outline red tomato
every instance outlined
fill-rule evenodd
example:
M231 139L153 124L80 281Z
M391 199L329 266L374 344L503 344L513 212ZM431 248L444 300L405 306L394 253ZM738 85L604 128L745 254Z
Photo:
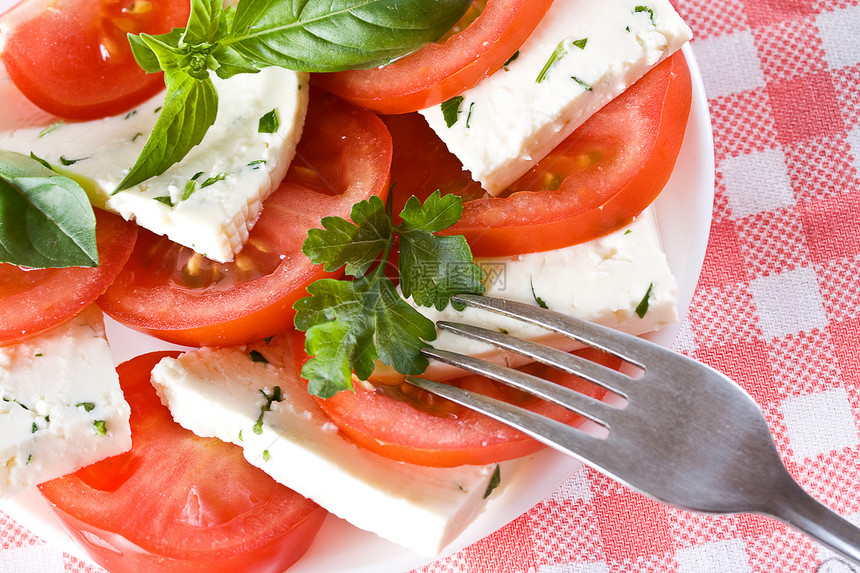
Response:
M451 34L437 43L428 44L415 52L384 66L363 70L353 70L312 76L316 83L354 103L382 113L391 114L411 112L438 104L476 85L480 80L501 68L515 53L535 28L552 4L552 0L476 0L469 11L453 29Z
M76 267L40 269L27 269L9 264L0 264L0 346L21 341L41 333L73 317L102 294L123 266L133 249L137 233L137 226L124 220L118 216L95 208L99 266L91 268Z
M283 183L268 199L246 245L233 262L226 264L212 262L186 248L142 230L134 252L123 270L98 303L107 314L130 327L179 344L223 346L256 341L291 328L294 315L293 302L306 295L305 288L309 283L329 275L300 252L309 228L320 226L320 220L326 216L349 217L352 205L373 195L386 196L392 149L390 136L381 121L371 112L354 107L320 91L319 97L312 95L307 120L296 156Z
M505 256L556 249L599 237L626 225L656 198L670 177L683 141L692 98L690 74L683 55L678 53L660 64L620 96L605 106L499 197L481 197L482 190L461 171L462 167L418 116L385 117L395 143L392 182L394 186L394 212L398 213L409 196L414 194L422 199L437 189L462 195L465 201L462 220L442 233L465 235L475 256Z
M195 572L281 572L305 553L328 512L276 481L244 459L240 448L213 438L200 438L175 423L148 380L151 369L167 352L140 355L118 367L122 389L131 407L132 450L38 486L76 540L95 561L110 571Z
M12 80L31 101L46 111L61 117L77 119L94 119L124 112L161 91L164 87L163 74L146 74L136 63L127 38L128 33L163 33L187 23L190 6L187 0L26 0L2 16L2 26L8 30L2 52L2 59Z
M44 111L24 96L10 79L0 56L0 102L3 102L4 113L0 115L0 131L7 132L22 128L35 127L43 128L58 122L60 118Z
M379 384L370 389L363 383L356 383L354 392L343 391L327 399L317 398L317 402L343 435L365 448L392 459L426 466L449 467L467 464L487 464L524 456L545 448L543 444L505 424L403 382L399 384ZM566 409L478 375L469 375L448 383L522 406L576 427L585 422L582 417ZM534 362L519 369L534 375L548 379L590 396L601 398L606 394L604 390L580 378ZM576 354L616 369L621 364L619 359L592 349L583 349ZM293 347L298 373L308 358L304 351L304 333L297 332Z

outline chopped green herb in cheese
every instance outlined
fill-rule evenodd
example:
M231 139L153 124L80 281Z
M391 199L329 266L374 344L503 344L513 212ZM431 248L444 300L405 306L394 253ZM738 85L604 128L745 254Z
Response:
M441 109L445 122L450 129L458 120L460 112L460 108L464 100L463 96L456 96L441 103Z
M258 125L258 133L276 133L280 127L280 123L277 109L272 109L272 110L263 115L259 120Z

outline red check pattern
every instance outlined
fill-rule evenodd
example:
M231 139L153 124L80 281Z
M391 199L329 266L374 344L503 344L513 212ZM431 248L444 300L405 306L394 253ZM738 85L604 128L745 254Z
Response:
M860 521L860 222L860 1L675 0L676 7L694 31L693 48L705 82L715 139L716 185L713 221L705 263L677 348L725 372L749 391L763 408L791 473L814 495L856 523ZM420 573L465 572L609 573L622 572L718 573L856 571L798 533L774 521L751 515L717 517L696 515L651 501L586 468L570 478L558 491L500 531L462 551L421 569Z
M677 348L725 372L747 389L763 408L791 473L814 495L849 518L860 523L860 211L860 0L676 0L676 7L696 33L693 46L704 80L715 138L716 192L710 241L701 277ZM588 573L645 572L713 573L856 571L798 533L766 518L744 515L718 517L697 515L657 504L592 471L583 468L537 506L486 539L421 569L418 573ZM0 513L0 571L99 571L50 547Z

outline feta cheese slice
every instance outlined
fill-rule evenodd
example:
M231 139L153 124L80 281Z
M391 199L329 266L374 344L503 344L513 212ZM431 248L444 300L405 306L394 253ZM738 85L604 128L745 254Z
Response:
M105 458L128 451L132 446L129 423L130 409L123 396L105 336L102 313L92 305L69 322L37 337L12 345L0 347L0 498L10 497L30 486L60 477Z
M279 482L312 499L335 515L364 530L423 554L434 555L451 542L483 510L485 494L495 469L494 465L435 468L397 462L360 448L342 437L297 378L289 343L275 339L268 345L262 344L247 348L202 349L187 352L174 359L164 359L153 369L152 380L160 396L180 425L201 436L218 438L241 446L248 461L266 472ZM251 349L260 352L268 362L252 360ZM509 470L502 468L502 481Z
M667 0L555 0L551 8L514 59L497 72L462 94L462 101L454 100L421 111L430 125L452 152L491 195L497 195L524 174L599 109L622 92L663 59L677 50L692 37L691 31Z
M218 117L201 142L187 156L164 173L127 190L111 194L137 159L157 118L164 96L156 96L128 113L93 121L56 123L49 126L19 129L0 134L0 148L35 155L73 174L86 188L94 205L105 208L217 261L229 261L240 250L262 209L262 202L278 185L286 173L301 135L308 101L307 75L270 66L255 74L241 74L226 80L212 77L219 95ZM272 133L259 133L259 118L273 112L278 116L278 128Z
M598 239L556 250L502 258L475 258L486 276L486 295L538 305L578 318L612 327L636 335L654 331L677 321L677 285L661 245L654 207L650 206L628 226ZM420 312L435 322L443 320L466 323L494 330L504 331L516 337L548 344L567 351L582 346L567 338L526 323L486 311L470 308L460 312L450 306L442 310L415 306ZM501 351L490 345L437 329L437 339L431 342L433 347L480 357L498 363L519 366L529 361L520 355ZM462 371L441 363L433 362L423 376L439 380L464 375ZM390 370L381 367L374 377L394 376Z

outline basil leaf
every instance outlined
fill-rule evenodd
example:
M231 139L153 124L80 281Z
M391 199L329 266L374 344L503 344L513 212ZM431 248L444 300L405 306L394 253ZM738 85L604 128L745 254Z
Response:
M99 262L96 241L94 213L84 190L75 182L54 172L35 159L14 152L0 151L0 262L35 268L68 267L95 267Z
M179 47L186 52L187 57L180 62L193 77L202 77L209 74L206 70L214 70L220 78L225 79L241 73L257 73L259 69L234 49L223 44L223 40L227 37L235 15L235 9L231 7L224 7L222 0L191 0L191 13L187 27L180 41Z
M470 0L434 0L429 10L427 0L239 0L229 40L224 41L258 65L276 65L297 71L322 72L380 65L439 38L457 22L471 4Z
M241 73L253 73L266 66L278 66L296 71L313 72L334 71L382 64L439 38L457 22L471 4L470 0L312 0L239 0L237 8L221 8L218 0L192 0L188 27L156 36L144 34L128 37L136 59L146 71L164 70L168 93L166 103L150 137L132 169L114 192L128 188L164 171L174 163L181 161L192 147L201 141L217 112L217 94L209 80L210 70L223 79ZM170 143L157 141L166 136L173 138Z
M137 36L129 34L128 38L135 58L139 66L148 73L152 73L176 67L184 56L183 52L178 48L183 33L183 29L175 29L168 33L155 36L146 34Z
M167 91L165 101L158 118L135 164L117 187L114 193L134 186L150 178L164 173L167 169L186 155L190 149L200 143L217 116L218 95L210 78L196 79L182 72L166 73Z
M256 73L261 71L234 49L229 47L219 46L212 53L212 57L214 61L215 69L216 74L223 80L242 73Z
M213 43L219 39L222 34L221 21L221 15L224 11L222 0L193 0L191 3L189 20L182 38L182 43Z
M162 71L158 58L155 52L144 40L141 36L128 34L128 40L134 57L139 66L147 73L154 73Z

